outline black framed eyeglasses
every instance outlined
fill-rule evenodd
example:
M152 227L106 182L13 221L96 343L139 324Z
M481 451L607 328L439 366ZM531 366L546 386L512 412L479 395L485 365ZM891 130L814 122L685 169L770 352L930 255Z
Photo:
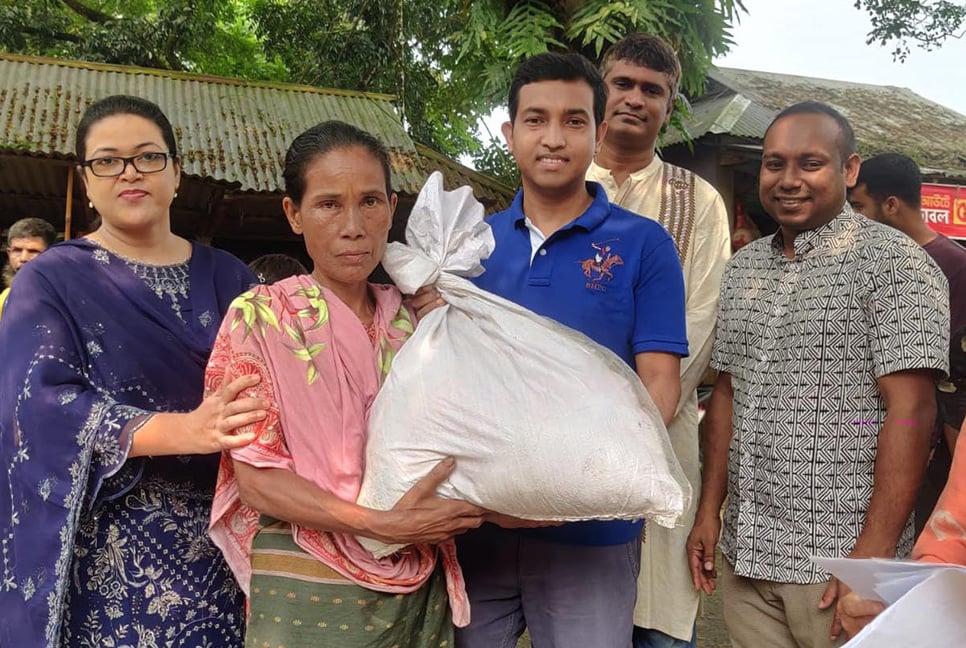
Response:
M175 158L175 154L167 152L146 152L135 156L130 157L110 156L99 157L83 161L80 165L90 169L95 176L102 177L114 177L122 175L125 171L128 164L132 165L137 172L145 174L156 173L164 170L167 166L168 160Z

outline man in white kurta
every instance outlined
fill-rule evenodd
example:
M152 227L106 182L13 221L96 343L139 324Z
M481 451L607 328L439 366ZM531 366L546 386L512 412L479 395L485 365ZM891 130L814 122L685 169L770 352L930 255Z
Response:
M660 129L671 119L681 68L673 49L659 37L633 33L617 43L605 55L601 68L609 93L605 117L609 126L602 144L586 177L602 184L613 203L662 223L673 236L683 265L686 294L686 321L690 356L681 361L681 400L668 430L675 453L693 489L693 503L676 529L670 530L654 525L646 527L635 615L635 648L683 647L694 646L694 626L700 598L692 583L685 548L700 487L698 440L698 411L696 390L709 364L718 304L720 278L730 254L730 236L727 212L721 197L710 184L688 171L662 161L655 152Z

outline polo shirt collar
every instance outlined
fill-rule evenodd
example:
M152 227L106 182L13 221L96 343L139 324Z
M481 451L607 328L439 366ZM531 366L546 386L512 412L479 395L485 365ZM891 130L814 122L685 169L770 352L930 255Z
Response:
M582 214L568 224L562 227L558 231L564 231L575 228L591 231L600 225L606 219L610 212L611 204L602 186L596 182L588 181L584 183L588 193L593 196L593 202ZM521 189L517 194L509 208L515 227L526 229L526 216L523 211L523 190Z
M828 250L848 232L852 230L859 216L854 212L849 203L845 202L839 214L829 222L817 228L799 233L795 236L794 246L796 259L804 258L813 253ZM780 229L772 236L771 247L776 254L784 256L782 231Z

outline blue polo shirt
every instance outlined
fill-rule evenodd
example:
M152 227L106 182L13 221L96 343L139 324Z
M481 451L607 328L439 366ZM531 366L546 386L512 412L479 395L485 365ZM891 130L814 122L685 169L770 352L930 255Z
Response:
M635 355L644 352L666 352L688 356L685 317L685 295L682 268L673 240L660 224L610 203L601 185L588 181L586 187L595 200L582 215L545 239L531 261L531 240L524 213L522 189L509 208L488 219L497 244L494 252L483 264L486 271L472 281L478 286L579 331L617 354L635 369ZM588 521L520 532L547 540L576 545L614 545L626 543L639 534L644 521Z

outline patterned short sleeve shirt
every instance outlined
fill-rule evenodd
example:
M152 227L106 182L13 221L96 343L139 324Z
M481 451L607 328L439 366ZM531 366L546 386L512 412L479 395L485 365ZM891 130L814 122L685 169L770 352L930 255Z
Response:
M739 575L770 581L805 584L822 582L829 577L811 563L810 556L844 556L852 549L862 529L872 492L878 433L886 414L876 378L903 370L925 368L947 371L949 315L947 282L930 258L906 235L858 215L846 204L841 214L827 224L796 236L794 259L783 255L781 232L746 246L731 260L722 281L720 307L712 366L733 376L733 434L729 455L729 490L721 548ZM913 528L909 524L900 539L899 552L904 556L911 548Z

